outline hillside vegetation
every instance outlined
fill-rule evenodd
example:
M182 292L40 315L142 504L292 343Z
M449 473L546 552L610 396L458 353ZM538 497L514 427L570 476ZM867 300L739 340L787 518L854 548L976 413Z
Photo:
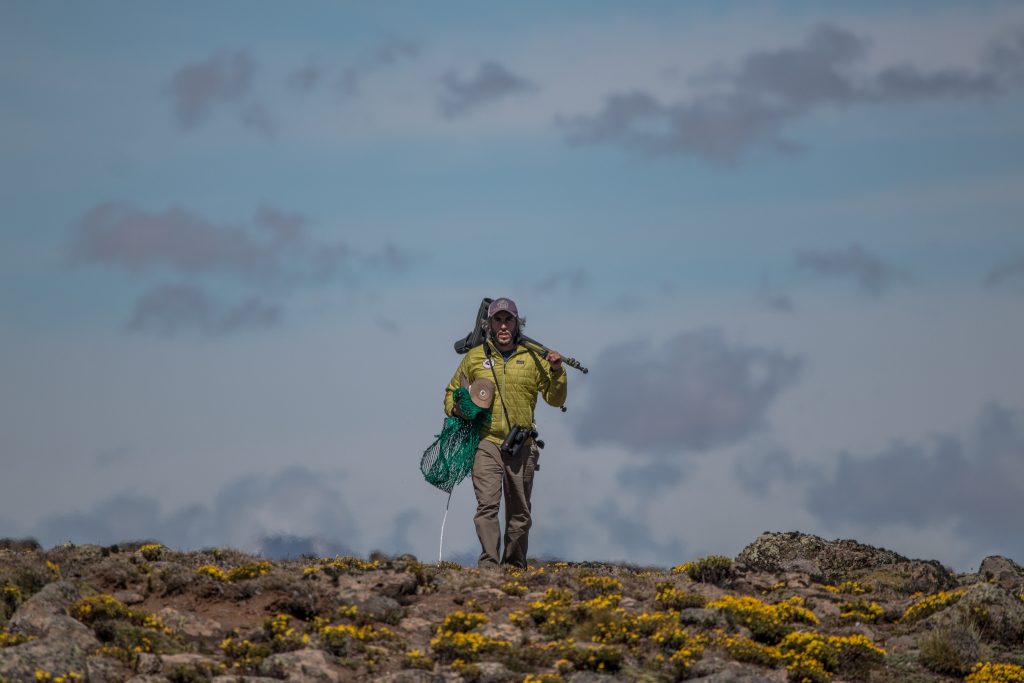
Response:
M600 563L537 562L525 570L482 571L451 564L425 564L410 556L343 557L272 561L231 550L180 552L155 543L126 543L113 546L65 545L44 551L31 541L0 541L0 681L91 681L380 681L585 682L689 680L756 683L761 681L1024 682L1024 569L1002 557L985 558L977 574L955 575L935 561L913 560L849 540L832 541L793 532L763 534L735 557L699 557L670 569Z

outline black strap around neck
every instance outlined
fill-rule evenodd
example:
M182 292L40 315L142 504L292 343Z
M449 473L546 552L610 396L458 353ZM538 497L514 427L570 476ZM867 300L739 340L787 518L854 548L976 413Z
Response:
M494 366L494 361L491 353L489 340L484 341L485 354L489 363L495 385L495 392L501 400L502 407L509 430L511 430L512 426L503 397L501 396Z

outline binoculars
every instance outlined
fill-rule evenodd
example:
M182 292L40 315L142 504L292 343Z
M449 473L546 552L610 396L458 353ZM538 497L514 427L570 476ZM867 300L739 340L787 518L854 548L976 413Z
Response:
M533 440L539 449L544 449L544 441L538 439L538 431L532 426L513 425L509 433L501 444L500 449L503 455L507 457L511 457L517 454L528 438Z

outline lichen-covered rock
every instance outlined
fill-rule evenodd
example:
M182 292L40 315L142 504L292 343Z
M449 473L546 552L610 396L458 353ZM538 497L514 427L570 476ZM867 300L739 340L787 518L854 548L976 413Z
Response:
M827 540L814 535L795 532L765 532L743 549L736 559L737 568L745 571L784 572L801 572L824 581L833 582L866 578L907 593L918 591L928 592L954 586L955 575L935 560L911 560L892 551L875 547L850 540Z
M81 648L97 646L98 642L90 629L68 615L67 608L82 596L74 584L68 581L58 581L47 585L20 606L10 620L8 627L11 632L34 636L40 639L49 638L59 639L70 645L75 645Z
M223 634L226 630L218 621L189 612L183 612L170 607L165 607L157 612L157 616L170 628L189 639L202 641Z
M1020 590L1024 585L1024 568L1007 558L1000 556L988 556L981 563L978 574L984 581L993 581L1005 589L1010 590Z
M16 646L0 649L0 680L5 679L11 681L28 681L35 680L35 672L41 670L63 674L74 672L84 680L89 653L100 644L94 639L89 646L83 647L80 641L67 641L58 636L33 640Z
M958 602L928 618L928 626L933 627L947 627L957 622L968 621L976 625L985 641L1019 645L1024 636L1024 602L1015 595L998 585L987 583L977 583L967 588L964 594Z
M282 677L289 681L294 681L298 683L331 683L343 679L345 674L352 674L340 667L333 656L319 649L306 648L298 650L273 655L263 661L258 668L260 673L269 676Z

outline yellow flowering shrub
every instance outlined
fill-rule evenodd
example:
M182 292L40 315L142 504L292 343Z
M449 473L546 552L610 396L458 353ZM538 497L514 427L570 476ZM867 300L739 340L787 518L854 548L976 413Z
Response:
M479 612L471 612L455 611L447 615L437 630L442 631L468 632L491 621L485 614Z
M586 670L600 673L620 671L624 653L617 647L603 644L592 647L574 647L569 653L569 659L576 670Z
M524 585L516 581L509 581L504 583L500 586L500 590L505 594L516 597L524 595L527 591L527 587Z
M461 659L465 661L475 661L484 656L508 651L511 647L511 643L502 639L491 638L475 632L443 631L439 630L430 642L431 647L440 661L445 662L451 662L456 659Z
M832 673L842 673L857 677L863 677L870 669L884 662L885 651L865 636L858 634L846 636L826 636L810 632L795 632L787 635L778 645L778 649L787 664L790 680L802 683L821 683L830 679Z
M351 556L337 556L333 558L320 558L316 564L308 566L304 569L304 576L322 572L333 578L343 574L367 572L381 568L380 560L367 561Z
M587 576L582 578L580 582L582 586L579 591L579 597L584 600L604 595L621 594L622 588L622 584L620 580L613 577L605 576Z
M199 567L196 571L197 574L208 576L220 582L229 582L228 574L217 566L211 564L207 564Z
M704 607L706 603L706 599L701 594L677 588L669 584L662 584L658 586L655 601L658 607L662 609L668 609L679 610L689 608L695 608Z
M12 633L5 631L0 631L0 648L10 647L22 644L36 639L36 637L28 635L16 633Z
M874 623L884 615L884 610L878 603L874 602L855 601L840 604L840 620L863 622L866 623Z
M685 573L691 580L704 583L719 584L733 575L733 563L731 558L721 555L711 555L697 560L685 563L673 569L673 573Z
M71 683L75 681L80 681L84 680L81 674L73 671L62 674L54 674L43 669L37 669L34 673L34 680L41 683Z
M1024 667L1015 664L980 662L975 665L972 671L965 679L965 683L1024 683Z
M139 551L143 558L148 561L157 561L162 555L164 548L163 544L157 543L152 544L146 544L140 547Z
M220 648L230 662L233 668L244 671L252 671L267 657L272 653L270 645L266 643L255 643L249 640L238 637L227 637L220 644Z
M708 639L704 635L699 635L694 637L675 650L667 660L667 664L674 674L676 678L684 678L688 676L691 668L702 656L705 649L708 643ZM659 660L664 658L659 654Z
M720 647L735 661L767 667L773 667L783 662L783 656L778 647L765 645L743 636L721 634L715 639L715 644Z
M131 616L131 612L126 605L109 594L98 594L85 597L75 602L69 609L69 614L77 620L87 625L92 625L99 621L117 619L127 619Z
M418 649L414 649L406 652L403 658L403 662L404 668L411 669L431 670L435 667L432 659Z
M260 561L239 565L226 571L212 564L207 564L200 567L196 570L197 574L209 576L218 581L231 583L242 580L257 578L271 571L273 565L268 561Z
M525 613L541 633L554 638L562 638L568 635L572 630L574 623L570 613L570 608L572 601L572 594L568 589L549 588L541 600L529 603ZM523 627L529 624L526 620L510 615L510 619L518 626Z
M749 628L754 638L759 641L769 644L777 643L782 637L793 630L792 623L802 623L816 625L818 621L814 614L805 608L801 597L794 596L786 601L771 605L752 597L726 596L706 604L708 608L721 610L731 619Z
M564 680L560 674L556 673L546 673L542 674L526 674L523 679L522 683L562 683Z
M942 591L924 597L910 605L904 612L900 619L901 622L912 623L931 615L957 602L966 593L964 588L951 591Z
M310 639L308 633L299 633L291 623L293 618L286 614L281 613L268 618L264 621L264 635L269 639L271 648L275 652L285 652L300 649L307 645Z
M864 594L873 591L873 586L870 584L863 584L857 581L845 581L840 583L837 587L840 593L855 595Z
M356 651L360 651L366 643L393 638L393 633L385 627L374 627L370 625L356 626L351 624L319 625L317 632L321 643L331 652L340 656L346 656Z

